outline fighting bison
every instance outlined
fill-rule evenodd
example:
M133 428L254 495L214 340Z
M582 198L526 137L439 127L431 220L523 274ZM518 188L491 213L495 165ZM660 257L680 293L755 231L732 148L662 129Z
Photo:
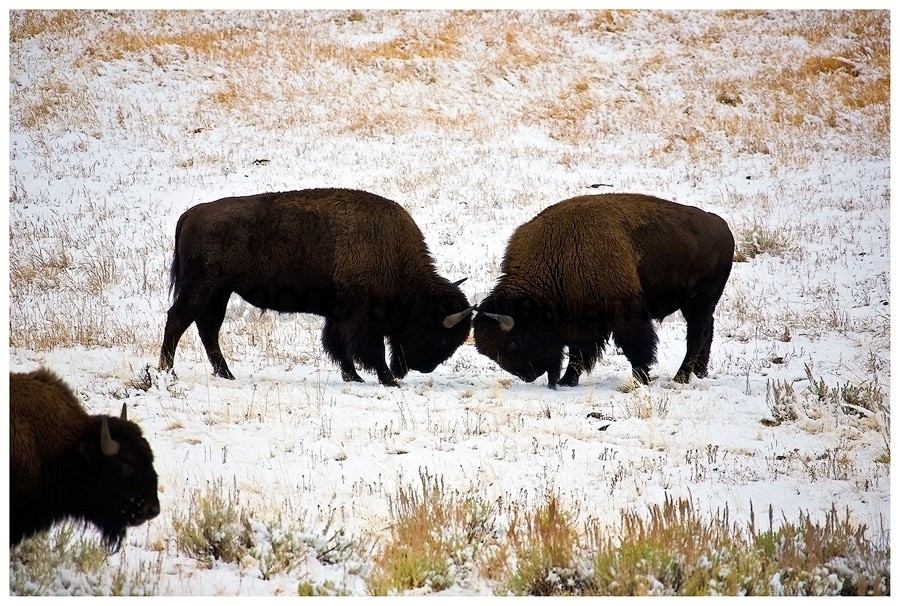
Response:
M125 404L119 418L103 415L89 416L67 385L50 371L43 369L27 373L10 373L10 546L67 518L94 525L99 529L108 548L118 550L129 526L137 526L152 519L160 513L152 451L136 424L127 420Z
M178 340L194 321L216 376L233 379L217 341L230 295L234 292L256 307L284 312L302 312L325 316L322 341L325 350L340 367L344 381L362 381L355 368L355 362L375 373L382 384L395 387L410 369L428 373L448 359L470 334L472 309L457 285L438 275L420 229L401 205L371 193L344 189L314 189L221 199L189 208L178 220L170 279L175 301L168 312L160 358L160 370L171 370ZM390 369L385 361L384 338L390 342Z
M680 309L687 322L687 352L674 380L686 384L691 375L706 377L713 333L713 313L733 265L734 239L724 219L696 208L640 194L605 194L575 197L550 206L512 233L501 267L502 275L492 292L478 306L479 314L473 323L476 348L511 373L530 383L546 371L550 387L577 385L582 371L590 371L611 336L631 363L634 380L647 385L650 366L656 362L657 335L653 323ZM564 347L568 347L569 361L564 376L560 379Z

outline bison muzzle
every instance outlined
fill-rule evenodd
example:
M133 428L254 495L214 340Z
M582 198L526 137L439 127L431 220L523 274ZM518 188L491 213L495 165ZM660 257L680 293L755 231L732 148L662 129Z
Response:
M45 368L27 373L10 373L10 545L14 545L64 519L93 524L100 532L107 547L118 550L129 527L137 526L154 518L160 513L156 472L153 465L153 454L139 427L128 420L125 404L120 416L88 415L67 385L58 377Z
M323 316L322 346L340 368L344 381L362 381L354 363L376 373L381 384L393 386L411 370L429 373L449 358L470 334L472 310L458 285L438 275L420 228L399 204L368 192L344 189L314 189L221 199L189 208L178 220L170 275L174 301L168 313L160 356L160 370L171 370L178 341L191 323L195 323L215 375L233 380L219 345L219 333L232 292L254 306L284 313L309 313ZM385 361L385 337L390 345L390 368Z
M550 387L577 385L582 372L591 370L611 336L631 363L633 379L647 385L650 366L656 362L657 337L653 322L680 310L687 322L687 352L673 380L686 384L692 375L707 376L713 333L713 314L731 271L735 242L726 222L716 214L642 194L604 194L570 198L549 207L515 230L508 244L501 267L502 275L492 292L478 305L479 314L474 321L474 337L477 350L509 372L529 382L546 373ZM564 348L568 348L568 366L560 380Z

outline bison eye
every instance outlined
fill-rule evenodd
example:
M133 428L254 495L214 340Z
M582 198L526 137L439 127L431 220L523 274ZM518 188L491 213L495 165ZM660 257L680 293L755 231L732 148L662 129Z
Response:
M120 472L122 476L127 477L133 475L134 471L134 467L126 462L121 464Z

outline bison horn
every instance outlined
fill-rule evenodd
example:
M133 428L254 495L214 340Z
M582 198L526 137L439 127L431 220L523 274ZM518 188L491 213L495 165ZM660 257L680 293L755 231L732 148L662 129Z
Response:
M488 312L479 312L482 314L499 322L501 329L505 332L509 332L513 328L514 324L514 319L507 315L490 313Z
M105 456L113 456L117 454L119 450L119 442L113 439L112 438L109 429L107 420L104 416L102 420L101 433L101 450Z
M126 405L124 402L121 410L120 419L124 421L127 421L127 410Z
M457 313L446 316L443 321L443 326L448 329L453 327L473 312L474 307L469 307L467 309Z
M459 285L467 280L467 277L465 277L452 283L453 286L459 286Z

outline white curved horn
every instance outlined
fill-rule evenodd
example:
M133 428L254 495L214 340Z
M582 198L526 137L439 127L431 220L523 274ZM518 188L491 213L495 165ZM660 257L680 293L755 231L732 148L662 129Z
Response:
M109 429L107 419L105 416L102 420L101 433L101 450L105 456L113 456L117 454L120 446L118 441L112 439Z
M453 327L473 312L474 306L460 312L446 316L442 323L444 327L449 329Z
M482 314L499 322L501 329L505 332L509 332L513 328L514 324L514 319L508 315L489 313L491 312L479 312Z

